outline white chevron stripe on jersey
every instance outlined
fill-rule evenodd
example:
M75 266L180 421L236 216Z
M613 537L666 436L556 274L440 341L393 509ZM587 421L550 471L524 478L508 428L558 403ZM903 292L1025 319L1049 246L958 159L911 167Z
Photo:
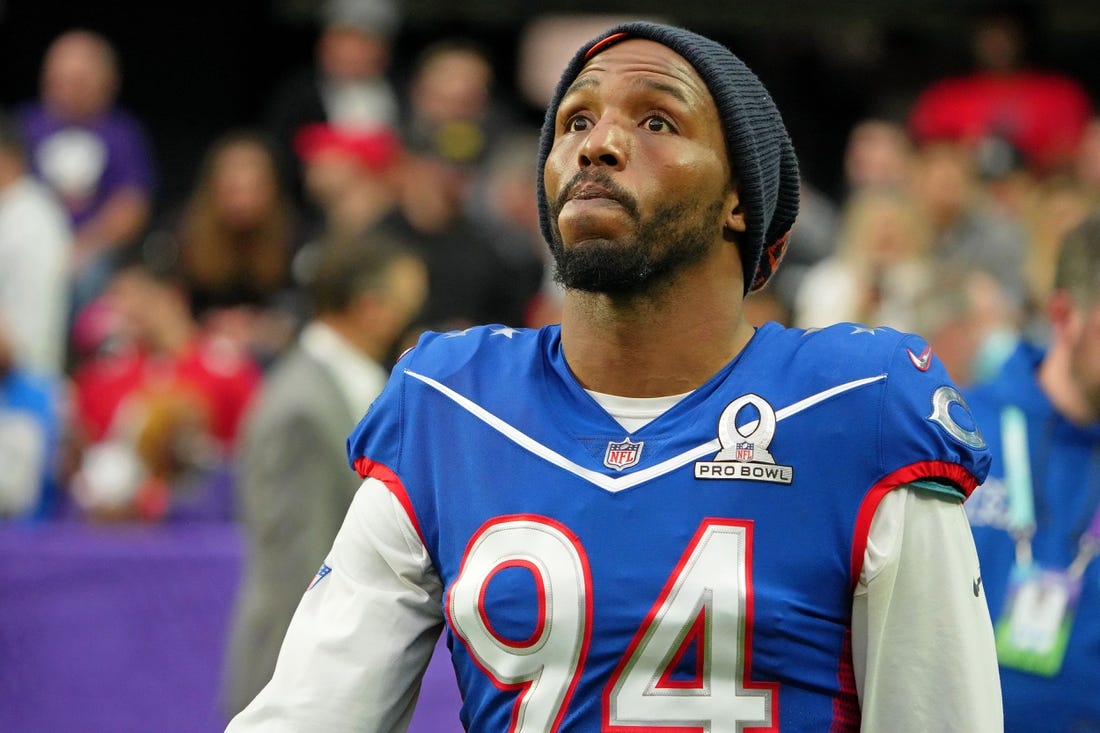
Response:
M491 413L473 401L434 379L406 369L405 374L420 381L444 395L471 414L521 447L551 463L609 492L617 492L633 487L718 451L722 447L717 437L697 447L650 467L619 476L609 476L587 468L568 459ZM781 420L839 394L885 379L886 373L875 376L851 381L807 397L789 406L776 411L776 421Z

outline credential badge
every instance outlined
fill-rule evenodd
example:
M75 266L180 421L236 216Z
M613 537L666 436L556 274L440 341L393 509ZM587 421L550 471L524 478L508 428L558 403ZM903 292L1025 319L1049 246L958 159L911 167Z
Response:
M620 471L638 464L644 442L633 442L627 437L621 442L609 442L605 454L604 465Z
M768 449L775 433L776 421L775 411L767 401L755 394L747 394L730 403L721 414L718 424L718 437L721 448L712 461L700 461L695 463L694 474L697 479L720 479L757 481L786 484L791 484L793 480L793 467L777 464ZM760 414L758 419L747 423L739 428L736 422L739 413L750 405Z

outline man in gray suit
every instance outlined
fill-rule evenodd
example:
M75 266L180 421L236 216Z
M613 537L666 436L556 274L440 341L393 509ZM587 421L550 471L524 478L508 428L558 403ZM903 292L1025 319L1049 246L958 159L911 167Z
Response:
M317 572L344 518L360 479L347 465L345 439L385 384L393 348L420 308L428 291L426 270L419 258L393 243L370 237L351 244L330 243L317 267L312 284L313 318L304 328L297 344L274 365L247 419L238 455L237 482L239 513L246 539L246 565L228 652L226 703L230 716L243 708L269 680L291 617L311 577Z

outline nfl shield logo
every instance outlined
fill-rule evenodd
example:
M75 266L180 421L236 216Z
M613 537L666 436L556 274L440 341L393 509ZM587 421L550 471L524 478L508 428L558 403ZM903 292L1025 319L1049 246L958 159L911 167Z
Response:
M609 442L604 459L604 466L618 470L622 470L638 463L643 442L633 443L627 438L622 442Z
M738 442L736 445L736 460L741 461L752 461L755 454L754 443L745 441L747 442Z

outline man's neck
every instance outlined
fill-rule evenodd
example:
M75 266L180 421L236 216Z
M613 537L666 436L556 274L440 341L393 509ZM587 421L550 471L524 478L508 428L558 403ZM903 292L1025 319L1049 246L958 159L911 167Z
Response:
M326 326L352 349L360 353L364 357L379 363L384 360L386 348L362 328L352 317L341 313L335 312L318 315L316 320Z
M562 343L567 362L582 386L593 391L626 397L654 397L685 393L699 387L737 355L753 336L754 329L744 318L741 306L741 286L739 278L712 277L704 268L697 268L680 278L687 286L672 286L653 296L644 295L629 299L567 290L562 314Z

